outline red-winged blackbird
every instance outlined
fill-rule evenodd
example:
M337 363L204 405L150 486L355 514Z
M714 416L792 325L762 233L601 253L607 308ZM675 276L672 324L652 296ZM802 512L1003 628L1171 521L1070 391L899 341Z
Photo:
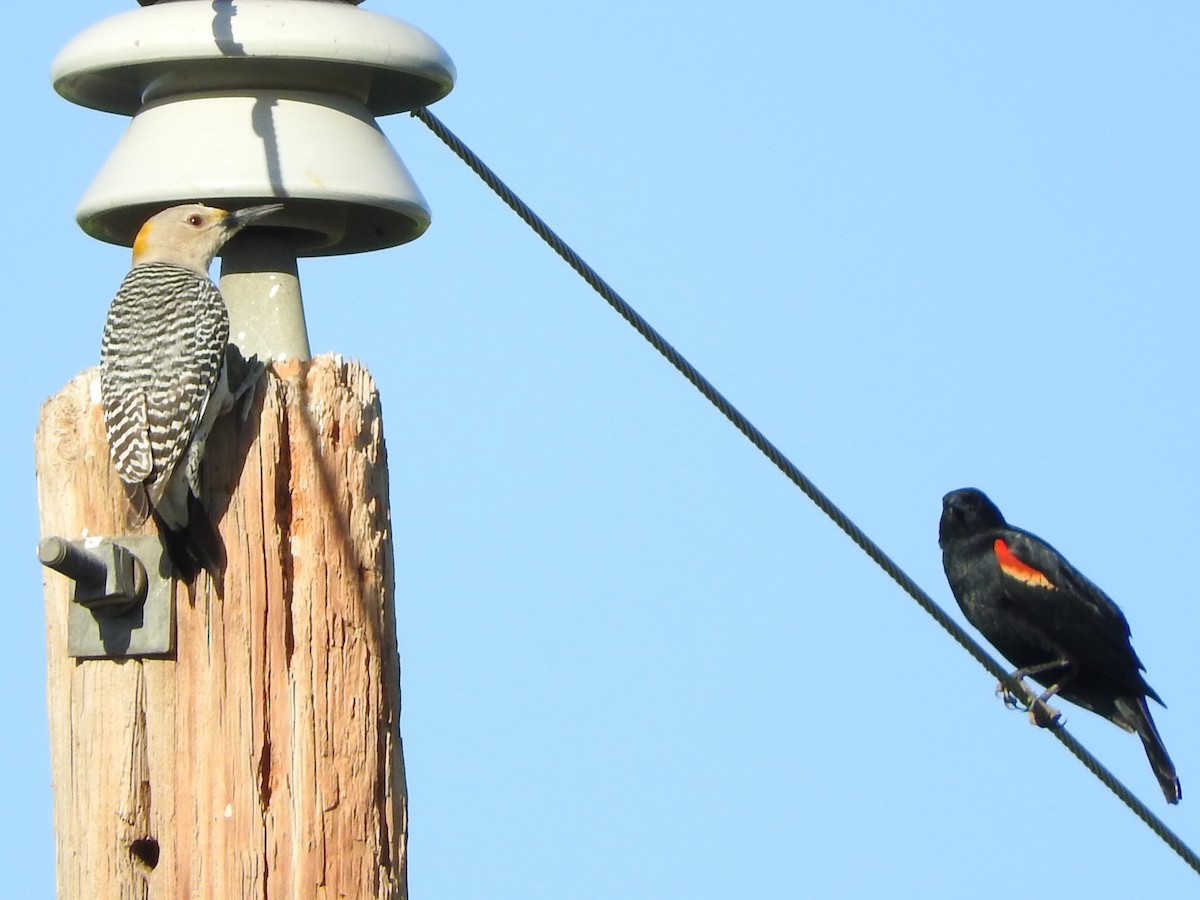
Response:
M944 567L952 591L965 616L1009 662L1018 667L1015 677L1030 676L1048 689L1039 698L1042 704L1056 694L1106 718L1126 730L1138 733L1167 801L1174 804L1182 797L1176 772L1149 713L1146 697L1163 702L1140 674L1144 668L1130 644L1128 623L1117 605L1051 546L1030 533L1009 526L996 506L978 489L961 489L945 495L939 531ZM1049 725L1056 714L1049 718L1034 705L1040 724Z

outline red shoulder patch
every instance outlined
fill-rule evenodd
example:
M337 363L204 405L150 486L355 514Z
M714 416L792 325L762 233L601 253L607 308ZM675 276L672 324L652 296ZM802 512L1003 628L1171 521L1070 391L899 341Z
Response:
M994 550L1002 572L1006 575L1031 586L1055 590L1054 586L1044 573L1018 559L1012 552L1005 541L1001 538L997 538L994 543Z

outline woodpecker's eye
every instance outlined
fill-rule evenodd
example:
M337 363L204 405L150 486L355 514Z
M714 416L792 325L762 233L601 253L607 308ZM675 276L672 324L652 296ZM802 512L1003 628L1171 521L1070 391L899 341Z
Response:
M192 214L187 219L188 224L193 227L199 227L203 224L204 220L202 216L198 214Z

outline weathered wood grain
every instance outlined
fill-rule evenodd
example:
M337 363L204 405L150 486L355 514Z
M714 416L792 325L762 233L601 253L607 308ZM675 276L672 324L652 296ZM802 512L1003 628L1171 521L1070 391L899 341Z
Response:
M212 433L204 476L207 502L218 521L230 562L220 585L201 574L193 588L177 588L177 649L174 659L74 660L65 654L69 582L55 572L45 573L49 700L59 895L70 898L394 898L406 895L407 806L398 719L400 705L387 473L378 391L368 373L357 364L327 355L306 363L283 364L262 380L248 420L225 417ZM44 405L35 443L42 535L124 534L123 495L109 466L98 395L98 370L87 371Z

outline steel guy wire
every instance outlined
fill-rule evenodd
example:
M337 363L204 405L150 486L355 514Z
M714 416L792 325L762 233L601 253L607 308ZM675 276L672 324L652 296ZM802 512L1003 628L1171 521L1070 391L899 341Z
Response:
M1008 672L925 592L697 370L575 252L469 148L426 108L411 112L431 130L616 311L656 349L756 447L961 646L989 672L1030 706L1038 695L1023 682L1011 679ZM1070 733L1058 724L1048 729L1065 747L1195 871L1200 875L1200 857Z

